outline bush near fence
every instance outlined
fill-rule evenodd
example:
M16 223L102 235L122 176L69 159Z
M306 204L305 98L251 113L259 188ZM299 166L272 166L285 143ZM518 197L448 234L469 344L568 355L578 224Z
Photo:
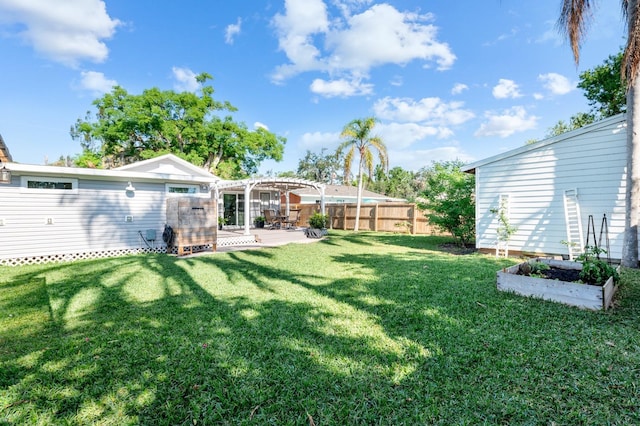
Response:
M367 231L400 232L425 235L447 235L429 223L425 216L425 212L419 209L415 203L380 203L378 204L362 204L360 213L359 230ZM331 229L353 230L355 225L356 203L341 204L325 204L326 212L329 216ZM291 204L289 209L300 209L300 226L308 226L309 217L314 213L320 211L320 204Z

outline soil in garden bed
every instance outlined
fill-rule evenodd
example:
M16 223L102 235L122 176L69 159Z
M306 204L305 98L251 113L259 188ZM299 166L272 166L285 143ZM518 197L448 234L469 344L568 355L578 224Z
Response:
M566 269L554 267L550 267L549 269L540 271L539 274L541 278L571 282L576 282L580 280L579 275L581 271L574 269ZM524 275L522 271L518 271L518 275Z

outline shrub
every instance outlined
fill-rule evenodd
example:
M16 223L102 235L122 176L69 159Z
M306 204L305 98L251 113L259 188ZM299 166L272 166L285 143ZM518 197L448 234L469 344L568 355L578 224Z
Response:
M309 220L309 224L311 228L315 228L320 229L326 228L329 221L329 216L317 212L310 216Z

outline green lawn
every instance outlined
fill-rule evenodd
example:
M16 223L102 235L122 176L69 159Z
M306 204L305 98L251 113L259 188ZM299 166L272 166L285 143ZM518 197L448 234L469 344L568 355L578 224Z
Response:
M517 262L479 254L457 255L440 250L441 238L404 235L332 232L329 239L312 244L184 258L161 255L145 255L71 263L0 269L0 424L134 424L171 425L220 424L291 425L540 424L640 424L640 271L623 270L615 310L593 312L497 292L495 284L497 269Z

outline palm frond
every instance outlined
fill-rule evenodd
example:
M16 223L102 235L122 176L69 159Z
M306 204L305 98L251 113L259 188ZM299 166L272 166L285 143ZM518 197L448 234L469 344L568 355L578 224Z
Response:
M592 17L593 0L563 0L560 17L557 22L557 26L561 32L565 33L570 42L576 66L579 62L581 43L585 36L588 26Z
M345 183L349 181L349 177L351 173L351 169L353 158L355 151L355 146L352 145L345 155L344 160L344 173L343 179Z

